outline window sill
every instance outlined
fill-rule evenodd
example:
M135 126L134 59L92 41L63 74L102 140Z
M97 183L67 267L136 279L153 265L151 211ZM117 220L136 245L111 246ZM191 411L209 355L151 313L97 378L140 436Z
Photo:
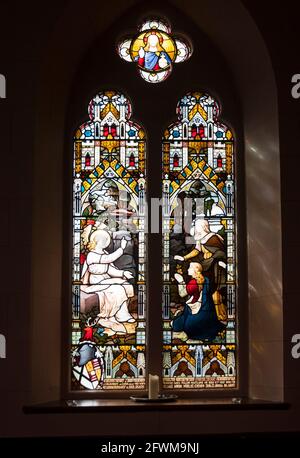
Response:
M287 410L290 404L283 402L276 402L248 399L242 399L240 403L232 400L232 398L223 399L179 399L174 402L164 403L135 402L129 399L109 399L81 400L57 401L33 405L24 406L23 411L25 414L76 413L128 412L141 411L165 411L180 410L184 411L219 410L235 410L239 411L246 410Z

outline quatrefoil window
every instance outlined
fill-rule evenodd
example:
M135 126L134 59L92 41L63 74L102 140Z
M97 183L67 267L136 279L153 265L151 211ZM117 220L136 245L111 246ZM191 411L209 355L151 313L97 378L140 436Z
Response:
M168 23L159 19L151 19L144 22L139 28L137 36L124 38L118 45L118 52L121 58L128 62L132 62L136 63L140 74L145 81L152 83L156 83L164 81L168 77L172 71L173 64L186 61L192 55L192 46L188 39L171 34L171 28Z

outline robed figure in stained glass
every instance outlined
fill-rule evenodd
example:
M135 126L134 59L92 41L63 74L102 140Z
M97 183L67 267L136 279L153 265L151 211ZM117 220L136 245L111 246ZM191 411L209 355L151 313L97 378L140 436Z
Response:
M135 320L129 312L128 307L129 299L134 296L133 286L127 281L133 277L132 272L119 269L114 265L114 261L120 258L123 254L127 244L125 237L121 241L121 246L113 252L109 254L105 249L110 245L111 239L110 234L104 230L97 230L91 235L90 249L83 267L82 274L82 283L81 290L87 293L97 293L99 300L99 308L98 321L100 325L119 333L126 333L126 329L122 323L127 322L134 322Z
M175 274L175 278L178 283L179 296L184 297L190 296L186 303L182 314L175 316L173 323L173 330L176 332L184 332L188 338L205 341L212 341L217 335L221 331L225 328L225 325L218 320L214 302L212 296L209 280L202 275L202 267L200 263L193 262L189 264L188 275L192 277L186 284L181 274Z
M173 62L162 46L163 40L162 35L155 31L152 31L144 36L143 40L146 46L141 46L139 50L138 55L136 58L139 66L149 71L150 70L155 71L163 69L169 66Z
M217 233L211 232L208 221L204 219L197 219L192 226L190 233L195 238L195 247L184 256L177 255L173 256L175 260L184 261L195 260L195 257L200 257L200 262L205 275L209 277L211 285L213 291L221 289L225 285L226 279L226 255L224 241L223 237Z
M138 64L139 72L143 79L151 83L157 83L165 80L171 73L173 64L186 61L192 55L192 48L191 44L187 38L175 36L171 33L171 26L167 22L157 18L146 19L140 26L138 34L132 37L127 37L121 40L118 45L118 52L121 58L128 62L134 62Z

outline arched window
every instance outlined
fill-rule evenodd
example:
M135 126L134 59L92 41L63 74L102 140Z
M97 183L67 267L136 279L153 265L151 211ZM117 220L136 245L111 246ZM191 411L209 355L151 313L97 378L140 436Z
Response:
M218 102L207 93L195 92L187 94L179 100L177 107L177 120L165 130L163 138L163 227L164 231L163 260L164 301L163 305L164 353L170 364L170 373L164 375L163 382L164 389L236 388L235 372L229 372L229 367L235 367L236 351L235 332L236 328L235 307L235 279L236 275L235 248L235 214L234 199L235 177L233 148L234 144L232 132L220 119L220 110ZM179 171L172 160L174 148L180 158L182 166ZM224 168L216 165L219 157L224 157ZM185 139L182 134L184 127L189 134Z
M62 217L68 206L64 199L68 192L67 180L59 180L63 170L71 170L73 166L66 167L65 140L85 118L84 108L90 98L100 90L111 88L130 95L137 119L146 125L149 154L148 169L151 179L147 184L147 195L159 197L161 160L160 155L161 137L163 130L174 117L174 108L179 98L189 91L203 88L223 104L222 118L227 125L233 124L237 142L236 160L239 191L236 197L239 211L239 228L237 250L239 258L239 324L243 334L238 339L240 360L239 376L245 375L242 393L270 400L283 399L283 357L282 330L280 183L277 94L274 75L266 47L252 19L241 4L219 5L221 13L216 16L213 5L208 2L205 8L194 1L189 4L170 8L162 3L161 8L174 24L187 31L194 44L194 55L188 62L177 66L163 85L155 84L150 87L137 75L133 64L127 64L113 55L117 31L124 30L124 23L134 30L139 16L145 13L145 5L136 5L126 12L126 6L120 6L120 19L116 19L113 9L101 24L91 20L92 12L82 18L83 26L77 36L66 35L70 55L59 44L64 37L63 32L57 30L58 36L49 43L51 51L45 57L46 64L42 73L40 87L41 95L38 101L39 125L35 132L38 149L33 162L38 177L43 175L45 162L49 164L48 177L55 185L50 194L48 183L36 179L34 190L32 305L33 317L31 331L32 359L41 363L32 366L32 391L37 402L60 396L61 379L59 367L69 367L70 347L66 337L67 316L61 323L61 310L70 310L71 299L66 285L70 283L67 261L71 257L68 251L69 231L62 241L63 228L66 224ZM152 374L161 371L159 331L161 324L161 292L168 294L162 286L159 260L161 237L149 235L149 279L150 306L158 309L158 315L147 328L153 351L148 348L147 368ZM54 57L58 67L64 61L66 79L62 82L57 74L49 76L48 68ZM101 154L110 161L117 151L100 148ZM277 365L269 365L270 353L275 350L279 356ZM258 268L258 254L269 274L261 276ZM238 35L248 52L241 55L235 39ZM69 7L62 23L67 25L74 11ZM60 345L59 332L48 333L49 328L56 330L63 329L63 346ZM170 367L169 355L163 355L163 367ZM227 330L227 340L235 340L234 331ZM54 93L50 91L53 84L61 88L61 92ZM69 382L70 378L65 369L62 380ZM248 327L252 337L252 343L247 344ZM270 224L278 229L269 236ZM120 136L124 135L126 126L120 125ZM101 60L93 59L101 49ZM235 34L225 33L229 25ZM270 300L276 313L270 314ZM54 355L52 359L45 358L45 352ZM206 62L199 72L199 61ZM253 85L258 96L253 100ZM75 208L79 206L81 200L75 199ZM273 167L266 172L266 165L271 163ZM255 61L248 57L254 51ZM182 135L188 136L186 125ZM249 323L244 319L249 311ZM243 197L243 188L246 181L247 186ZM88 64L93 61L93 72ZM96 134L102 135L102 126ZM56 133L49 137L48 131Z
M193 60L177 65L161 85L153 76L142 79L135 73L130 73L133 84L126 84L131 78L118 79L119 91L109 89L98 93L90 102L88 110L90 119L77 129L74 141L74 202L73 225L74 236L72 330L72 390L124 391L145 390L147 372L163 375L162 389L182 389L194 391L201 388L237 388L236 372L229 376L228 361L235 368L236 355L235 286L235 176L233 154L233 139L231 129L221 122L218 99L205 92L188 92L189 87L199 87L197 74L191 72L193 79L185 80L178 71ZM149 161L151 199L159 189L159 175L163 173L163 219L160 225L161 235L149 234L149 256L146 260L145 219L149 213L146 204L145 130L130 119L132 106L139 109L139 119L147 130L152 152ZM169 118L164 111L172 112L177 101L177 120L164 131ZM170 79L177 76L182 96L179 102ZM193 308L192 329L184 321L184 314ZM206 306L210 307L211 318L203 325L201 318ZM120 59L118 63L124 74L134 68ZM163 159L157 155L163 131ZM235 109L228 92L225 98L233 113ZM162 293L162 321L157 306ZM146 328L149 336L149 347L145 354ZM108 79L122 72L111 72L107 66ZM223 94L228 90L229 84L224 81ZM215 59L214 66L218 68L220 59ZM210 75L218 75L218 71L211 70ZM162 47L165 32L160 37ZM183 386L179 382L182 378L186 379ZM159 278L161 264L163 276ZM124 92L132 99L132 105ZM201 240L197 238L201 231Z
M97 93L88 106L89 119L76 130L74 141L73 186L73 293L72 316L72 390L89 389L119 390L120 388L132 390L145 389L145 359L146 269L145 230L145 133L142 127L131 120L131 104L124 94L112 91ZM103 134L99 138L97 130L99 126Z

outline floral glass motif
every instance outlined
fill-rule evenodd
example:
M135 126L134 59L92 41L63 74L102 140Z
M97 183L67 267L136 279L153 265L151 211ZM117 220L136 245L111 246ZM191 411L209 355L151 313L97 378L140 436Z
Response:
M73 186L73 226L72 345L72 390L117 390L122 389L131 390L145 389L145 352L146 254L144 226L145 218L146 181L145 176L145 131L140 125L131 120L131 104L123 94L112 91L97 93L88 106L89 120L77 129L74 140Z
M235 210L234 199L235 183L233 149L234 143L232 131L219 120L220 111L218 102L207 93L195 92L187 94L178 101L177 110L178 120L167 128L163 137L163 387L167 390L225 388L236 388L236 325L235 308L236 286L235 235Z
M138 34L132 38L126 37L118 44L118 52L120 57L128 62L135 62L143 79L151 83L157 83L165 80L171 73L173 64L186 61L192 55L192 48L189 42L186 38L171 35L171 28L169 24L159 19L152 19L146 21L140 26Z

